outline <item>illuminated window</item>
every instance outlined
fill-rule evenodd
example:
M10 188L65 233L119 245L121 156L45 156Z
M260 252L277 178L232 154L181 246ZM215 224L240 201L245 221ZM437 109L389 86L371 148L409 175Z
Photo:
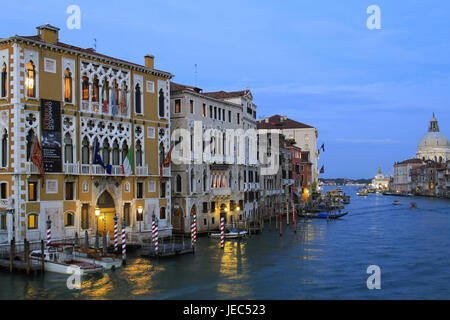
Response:
M82 87L82 100L87 101L89 100L89 80L87 76L85 75L83 76Z
M98 103L99 101L99 81L96 75L93 81L92 88L92 102Z
M72 101L72 77L71 73L68 68L65 70L64 77L64 101L68 103L71 103Z
M84 229L89 229L89 204L82 204L81 215L81 228Z
M6 97L7 93L7 68L5 63L4 63L1 69L1 97Z
M26 67L26 75L25 84L27 97L34 98L36 97L36 89L35 91L36 82L35 84L36 78L36 72L35 67L32 61L29 61Z
M192 100L190 100L190 113L194 113L194 101Z
M67 212L65 215L65 226L68 227L74 226L74 213L72 212Z
M37 195L38 189L37 191L38 185L39 184L35 181L32 181L28 182L28 201L37 201Z
M202 116L205 117L207 116L206 105L207 104L203 104L203 109Z
M36 214L29 214L28 217L27 221L28 223L28 229L37 229L38 227L38 215Z

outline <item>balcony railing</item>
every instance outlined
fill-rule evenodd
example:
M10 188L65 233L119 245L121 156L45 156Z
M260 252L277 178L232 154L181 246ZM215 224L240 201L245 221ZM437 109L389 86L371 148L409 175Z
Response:
M226 196L231 195L231 189L229 188L212 188L211 191L214 197L215 196Z
M163 177L171 177L171 168L169 167L167 168L163 168Z
M69 174L78 175L79 173L79 164L77 163L65 163L64 166L64 172L65 174Z
M26 162L26 169L25 167L26 174L39 174L39 170L37 166L34 163L30 162Z
M148 174L148 166L137 166L135 171L135 175L138 176L147 176Z

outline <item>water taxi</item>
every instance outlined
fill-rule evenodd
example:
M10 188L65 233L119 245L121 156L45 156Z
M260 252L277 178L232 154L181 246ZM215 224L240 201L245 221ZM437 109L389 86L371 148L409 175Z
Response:
M244 230L245 231L239 231L235 228L233 228L224 232L224 238L230 239L237 238L242 238L246 236L247 236L248 232ZM218 233L211 233L210 236L212 238L219 238L221 237L221 233L220 232Z
M115 255L109 254L105 254L94 249L87 249L80 248L74 249L73 254L74 259L79 261L91 263L95 264L100 265L106 270L114 270L122 266L122 260L117 258Z
M400 205L400 201L396 200L394 202L393 200L393 205Z

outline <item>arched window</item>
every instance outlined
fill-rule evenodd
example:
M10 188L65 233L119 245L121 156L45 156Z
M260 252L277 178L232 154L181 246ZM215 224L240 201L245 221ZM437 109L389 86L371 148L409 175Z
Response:
M8 134L6 129L4 129L2 134L1 141L1 165L2 167L6 167L8 162L7 160L8 150Z
M119 88L118 84L116 80L114 80L113 83L113 87L115 98L115 102L117 107L119 104Z
M177 192L181 193L182 191L182 179L180 175L177 175L176 180L176 192Z
M119 145L116 139L113 144L112 157L112 163L113 165L117 165L121 164L119 162L120 157L119 152Z
M142 113L141 98L141 92L140 85L138 84L136 84L135 89L135 113L140 114Z
M109 97L109 84L107 80L105 79L103 83L102 92L102 112L104 113L108 113Z
M203 173L203 192L206 192L207 188L207 174L205 170Z
M161 89L160 88L159 95L159 117L164 117L164 91Z
M442 156L439 157L439 162L441 163L443 160Z
M128 146L126 142L123 142L122 151L122 162L124 161L127 156L128 152Z
M164 146L162 142L161 141L159 148L159 163L160 167L162 167L163 163L165 159L165 157Z
M66 133L65 137L64 138L64 162L67 163L73 163L73 146L72 139L69 133Z
M72 101L72 75L69 69L68 68L65 70L64 77L64 101L68 103L71 103Z
M194 171L195 170L191 169L190 176L190 189L191 193L194 193L195 191L195 180Z
M35 90L36 84L36 72L35 67L32 61L29 61L26 67L26 75L25 84L27 97L31 98L35 98L36 96L36 88Z
M136 158L135 163L136 161L136 167L138 167L142 166L142 148L140 140L139 139L136 143Z
M65 227L73 227L74 225L74 213L72 212L67 212L65 215Z
M88 164L90 163L89 158L90 158L89 155L90 152L89 147L89 142L87 137L85 137L82 142L82 164Z
M38 229L38 215L34 213L30 214L29 214L27 218L27 227L29 230Z
M1 69L1 97L6 97L7 93L7 67L5 63L3 63L3 65Z
M35 134L33 130L31 129L30 129L26 137L26 157L27 161L30 161L32 152L33 145L35 140Z
M91 92L92 98L92 102L98 103L99 101L99 81L97 76L95 76L93 81L92 88L92 94Z
M106 165L110 163L110 147L109 143L107 139L105 139L103 143L102 154L102 160L105 165Z
M87 76L85 75L83 76L82 85L82 100L87 101L89 100L89 80Z

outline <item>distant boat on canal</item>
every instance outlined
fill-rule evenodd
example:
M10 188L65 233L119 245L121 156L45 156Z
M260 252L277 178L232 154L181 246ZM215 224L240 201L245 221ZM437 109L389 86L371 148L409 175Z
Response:
M298 216L302 218L319 219L337 219L347 215L348 213L349 212L345 212L343 213L299 213Z
M393 205L400 205L401 204L400 201L396 200L394 202L393 200Z

